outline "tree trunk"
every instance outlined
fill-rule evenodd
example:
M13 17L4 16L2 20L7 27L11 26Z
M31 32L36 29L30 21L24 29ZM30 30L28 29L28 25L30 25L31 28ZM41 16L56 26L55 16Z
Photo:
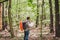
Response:
M50 33L54 32L53 31L53 18L52 7L52 2L53 1L49 0L50 8Z
M2 30L2 3L0 3L0 30Z
M38 27L39 21L39 3L38 5L39 1L40 0L37 0L37 12L36 23L36 27Z
M2 9L3 7L2 12L2 31L4 27L4 3L2 3Z
M12 24L11 12L11 0L9 0L9 6L8 11L9 23L10 29L11 37L14 37L13 29Z
M59 20L59 4L58 0L55 0L55 25L56 33L56 37L60 37L60 31Z
M42 0L42 9L41 20L41 40L42 40L42 27L43 23L42 20L43 22L43 18L44 8L44 0Z

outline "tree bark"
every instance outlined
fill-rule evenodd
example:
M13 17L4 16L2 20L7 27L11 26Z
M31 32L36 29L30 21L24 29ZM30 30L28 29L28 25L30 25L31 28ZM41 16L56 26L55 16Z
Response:
M8 13L9 23L10 29L11 37L14 37L13 29L12 25L12 21L11 12L11 0L9 0L9 4Z
M53 27L53 18L52 7L52 2L53 1L49 0L50 12L50 33L54 32Z
M2 31L4 27L4 3L2 3L2 9L3 7L2 12Z
M2 29L2 3L0 3L0 32Z
M59 2L58 1L60 0L55 0L55 25L56 33L56 37L60 37L60 31L59 20Z
M39 3L38 5L39 1L40 0L37 0L37 12L36 23L36 27L38 27L39 21Z
M44 0L42 0L42 9L41 20L41 40L42 40L42 27L43 23L42 20L43 22L43 18L44 8Z

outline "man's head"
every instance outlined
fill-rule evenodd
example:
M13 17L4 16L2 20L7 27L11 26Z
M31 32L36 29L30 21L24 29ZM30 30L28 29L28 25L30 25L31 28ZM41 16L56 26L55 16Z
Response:
M30 17L27 17L27 20L30 20Z

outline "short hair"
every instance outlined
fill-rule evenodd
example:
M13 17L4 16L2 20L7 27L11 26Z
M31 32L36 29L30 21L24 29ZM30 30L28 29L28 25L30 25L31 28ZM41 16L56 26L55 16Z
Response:
M27 17L27 20L31 19L29 18L31 17Z

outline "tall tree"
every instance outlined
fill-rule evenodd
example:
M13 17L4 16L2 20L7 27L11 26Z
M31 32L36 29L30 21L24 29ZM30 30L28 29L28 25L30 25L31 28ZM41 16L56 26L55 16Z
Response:
M14 36L12 25L12 21L11 12L11 0L9 0L8 4L9 3L8 13L9 21L10 30L11 36L11 37L15 37Z
M3 7L2 12L2 30L4 26L3 27L4 23L4 3L2 3L2 9Z
M2 3L0 3L0 31L2 28Z
M44 11L43 13L44 9L44 0L42 0L42 7L41 5L42 9L41 20L41 40L42 40L42 27L43 21L42 23L43 19L43 15Z
M55 25L56 33L56 37L60 37L60 31L59 20L59 0L55 0Z
M36 23L36 27L38 27L39 21L39 0L37 0L37 12Z
M52 2L53 1L49 0L50 12L50 33L54 32L53 31L53 18L52 7Z

